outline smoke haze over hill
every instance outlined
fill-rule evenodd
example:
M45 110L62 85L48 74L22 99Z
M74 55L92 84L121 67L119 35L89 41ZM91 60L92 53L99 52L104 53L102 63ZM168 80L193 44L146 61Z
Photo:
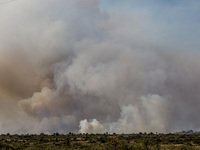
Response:
M108 132L112 133L153 132L169 132L192 129L198 131L200 123L198 115L200 111L200 60L199 47L197 39L198 32L192 31L197 28L198 22L194 20L191 33L195 33L192 37L188 31L182 31L191 24L182 25L177 32L177 28L182 22L171 23L158 18L162 16L154 16L154 12L150 8L130 10L120 12L114 8L104 8L101 0L47 0L18 0L11 3L0 6L0 126L0 133L52 133L56 132L63 133L73 132L90 133L103 133ZM163 10L168 19L170 11L174 11L174 18L181 18L180 14L187 8L180 4L168 10ZM195 1L187 9L192 9L200 3Z

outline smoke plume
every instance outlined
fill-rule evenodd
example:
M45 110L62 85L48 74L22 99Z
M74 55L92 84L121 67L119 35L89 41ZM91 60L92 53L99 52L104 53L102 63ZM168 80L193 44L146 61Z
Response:
M200 100L200 57L199 52L193 50L189 51L186 47L171 43L168 37L159 38L162 35L155 35L149 36L149 32L152 28L153 20L149 19L148 15L144 13L135 13L132 15L112 13L101 8L101 0L18 0L1 6L0 7L0 122L0 133L52 133L56 132L63 133L73 132L78 133L103 133L107 132L112 133L155 132L171 132L179 130L192 129L199 130L200 121L198 116L200 108L199 98ZM157 32L164 33L162 25L157 23ZM173 44L170 46L165 46L168 44Z

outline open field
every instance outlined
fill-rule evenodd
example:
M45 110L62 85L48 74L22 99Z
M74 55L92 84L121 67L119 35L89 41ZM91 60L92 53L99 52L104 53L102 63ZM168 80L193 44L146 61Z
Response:
M4 134L0 135L0 150L24 150L22 149L29 150L54 150L58 149L63 150L83 149L100 150L200 150L200 134L155 134L151 133L147 134L148 133L130 134L111 134L113 135L107 134L76 134L70 133L66 135L56 133L52 135L47 135L43 133L39 135L32 134L22 135L16 135Z

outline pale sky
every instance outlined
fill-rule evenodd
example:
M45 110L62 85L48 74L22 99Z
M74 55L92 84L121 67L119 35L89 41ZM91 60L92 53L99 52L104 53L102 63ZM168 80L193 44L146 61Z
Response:
M102 0L102 8L107 11L113 14L125 14L134 17L143 17L147 20L145 28L146 28L146 36L154 38L155 36L160 40L167 45L171 45L176 46L183 48L188 48L188 50L199 50L200 44L200 38L199 40L200 34L200 1L196 0L164 0L166 1L154 0L149 1L147 0L127 0L123 1L119 0Z

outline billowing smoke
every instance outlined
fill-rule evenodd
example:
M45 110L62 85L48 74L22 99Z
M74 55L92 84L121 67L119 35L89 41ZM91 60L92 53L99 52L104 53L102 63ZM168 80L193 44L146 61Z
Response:
M198 130L200 123L198 115L200 112L200 105L199 101L200 97L200 56L198 52L193 50L191 51L181 46L169 42L168 37L160 39L160 36L154 35L150 36L148 31L152 29L153 20L149 19L148 15L144 13L135 13L132 15L108 12L101 8L101 0L19 0L0 6L0 124L0 133L52 133L56 132L63 133L73 132L90 133L103 133L107 132L112 133L155 132L170 132L188 129ZM158 24L157 30L161 32L164 29ZM168 44L173 44L170 46L165 46Z

